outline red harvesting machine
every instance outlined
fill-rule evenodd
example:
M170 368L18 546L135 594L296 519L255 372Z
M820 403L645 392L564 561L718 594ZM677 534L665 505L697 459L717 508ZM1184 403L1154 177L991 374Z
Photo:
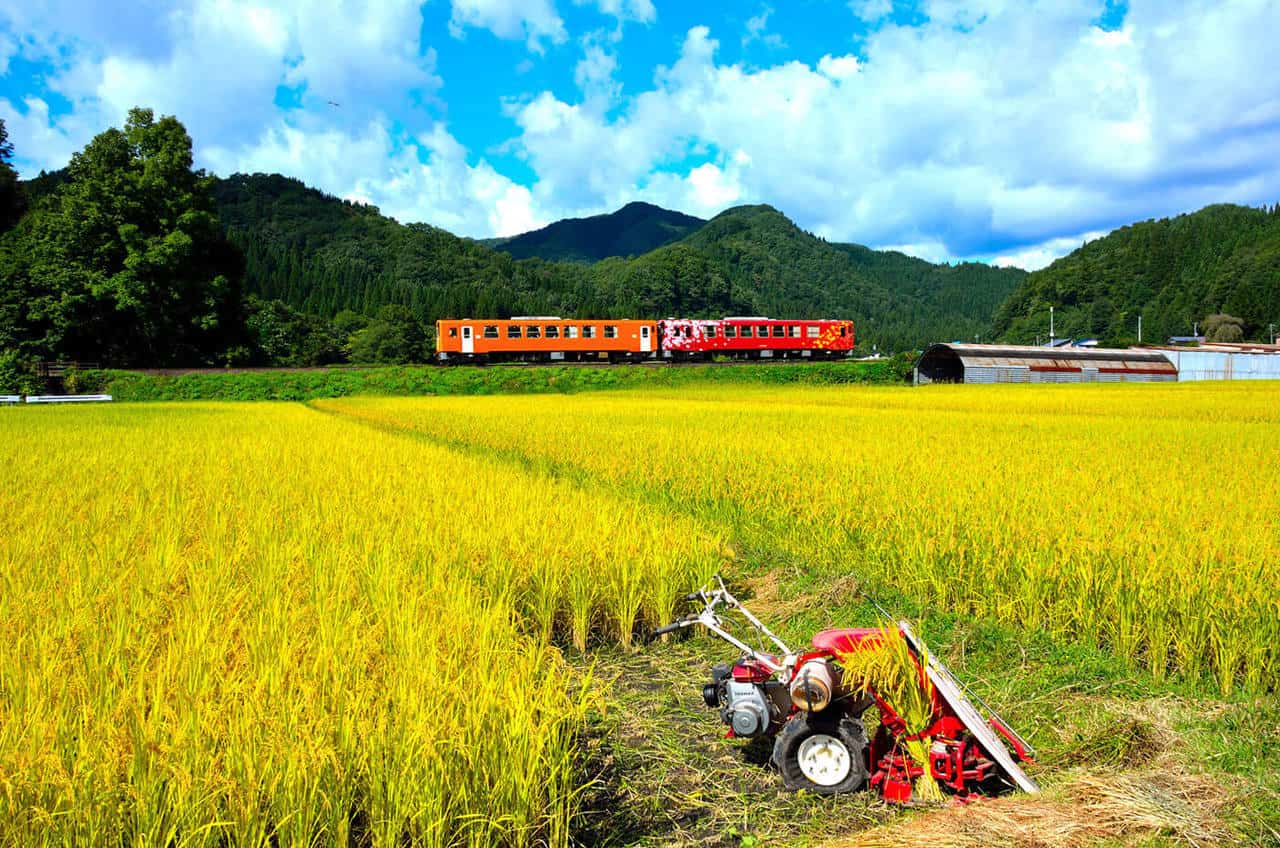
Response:
M1039 787L1018 764L1033 759L1032 747L992 710L962 685L938 659L927 652L905 621L888 628L829 629L813 636L811 650L794 651L744 607L716 576L713 583L685 597L703 607L654 632L654 637L699 624L743 653L733 665L716 665L702 693L707 706L717 709L731 739L773 739L773 761L787 788L831 795L871 788L889 802L909 803L920 779L934 779L943 793L964 801L974 794L996 794L1015 789L1037 794ZM911 728L903 714L867 681L848 679L840 659L878 648L900 634L919 680L927 721ZM757 650L729 631L743 621L764 640L772 643L778 654ZM908 743L930 739L926 764L908 752ZM862 715L874 705L880 720L869 740ZM722 616L721 610L736 612L733 618Z

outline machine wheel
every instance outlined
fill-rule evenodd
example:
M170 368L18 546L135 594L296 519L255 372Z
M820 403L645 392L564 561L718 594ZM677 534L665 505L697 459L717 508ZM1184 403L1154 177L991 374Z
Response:
M857 791L865 785L868 775L866 734L861 722L848 716L833 716L798 714L788 721L776 738L772 760L781 774L785 788L794 791L804 789L822 795L834 795Z

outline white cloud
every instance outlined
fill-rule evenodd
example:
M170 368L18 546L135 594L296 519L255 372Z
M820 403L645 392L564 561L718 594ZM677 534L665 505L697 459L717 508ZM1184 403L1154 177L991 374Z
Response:
M10 60L17 55L19 50L19 46L17 42L13 37L6 33L0 33L0 77L8 73Z
M1042 243L997 256L992 260L992 264L1001 267L1015 267L1030 271L1038 270L1050 264L1056 259L1096 239L1106 235L1106 231L1093 231L1076 236L1055 238Z
M32 177L42 170L55 170L66 166L72 154L80 150L99 129L74 116L65 116L61 119L51 118L48 104L41 98L30 96L21 100L21 110L8 100L0 98L0 120L4 121L9 138L15 149L15 160L19 165L26 164L19 172L25 177Z
M844 80L855 75L860 67L860 63L856 56L848 55L834 57L828 54L820 58L816 69L822 74L834 80Z
M866 23L874 23L890 15L892 11L892 0L851 0L848 5L857 17Z
M757 42L774 49L784 48L787 44L779 34L768 32L768 20L774 10L770 7L765 6L758 14L748 19L745 26L746 32L742 40L744 46Z
M1280 194L1280 77L1272 72L1272 33L1280 30L1280 6L1265 0L1168 3L1134 0L1123 30L1103 33L1094 23L1099 7L1088 0L1043 0L1029 10L1021 3L935 1L927 7L933 20L912 28L887 23L864 39L861 57L827 55L813 65L793 60L758 69L716 61L717 44L706 26L690 29L673 66L657 69L654 85L609 113L544 92L511 109L521 132L514 145L539 175L533 193L542 208L601 209L633 196L662 197L702 212L714 200L773 203L809 229L836 239L905 247L932 258L1000 255L1030 264L1067 245L1061 233L1088 233L1128 221L1193 209L1211 202L1273 202ZM751 164L735 165L723 151L745 152Z
M656 10L651 0L574 0L576 5L591 5L595 7L603 14L617 18L620 22L625 21L633 21L643 23L652 23L656 18Z
M487 29L497 37L510 40L525 40L532 52L540 53L546 48L543 42L560 43L566 41L567 35L563 22L550 0L452 0L451 33L460 38L468 27Z
M617 99L621 91L621 87L614 77L617 67L616 56L596 44L588 43L584 51L584 56L575 66L574 77L575 83L583 93L586 100L599 103L602 107L606 107Z
M545 225L550 220L536 210L532 193L494 170L485 160L469 165L465 148L441 125L410 139L396 134L383 122L377 121L351 132L334 129L307 130L284 123L271 127L254 145L243 149L214 148L206 151L206 159L217 172L275 172L287 174L339 197L377 205L381 212L405 223L427 222L458 234L477 237L515 234Z
M340 125L362 125L390 106L406 107L400 118L410 128L426 118L409 108L415 99L428 99L441 83L434 73L434 52L420 50L421 11L416 0L284 0L268 7L253 0L189 0L149 10L147 38L139 42L108 20L96 3L82 10L69 2L0 13L8 27L27 27L40 38L24 42L24 49L52 64L49 87L72 103L72 113L51 118L52 130L82 146L93 133L122 122L130 106L143 105L180 118L198 144L222 144L256 135L278 118L277 89L282 86L293 90L301 105L321 112L310 121ZM19 153L25 166L50 157L29 149ZM132 5L120 13L126 22L135 16ZM100 36L89 30L85 20L101 29Z

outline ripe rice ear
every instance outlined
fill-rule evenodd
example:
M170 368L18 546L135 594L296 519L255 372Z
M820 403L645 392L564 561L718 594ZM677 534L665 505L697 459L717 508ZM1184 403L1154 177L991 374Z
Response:
M913 795L918 801L940 802L944 799L941 790L930 772L928 755L932 740L930 736L918 736L933 723L933 686L923 671L927 664L927 654L916 657L896 625L886 625L880 628L879 644L839 656L839 661L844 670L843 679L856 682L861 693L872 691L894 708L906 724L906 736L915 737L901 743L910 758L926 772L914 782Z

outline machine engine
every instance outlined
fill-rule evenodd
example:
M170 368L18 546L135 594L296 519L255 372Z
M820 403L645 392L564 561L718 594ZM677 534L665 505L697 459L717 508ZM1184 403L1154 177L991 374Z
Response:
M722 721L731 728L732 735L737 738L757 738L775 732L778 725L791 710L786 688L775 680L759 680L760 675L757 669L741 665L731 668L725 665L717 665L712 670L712 681L703 687L703 697L708 706L718 709Z

